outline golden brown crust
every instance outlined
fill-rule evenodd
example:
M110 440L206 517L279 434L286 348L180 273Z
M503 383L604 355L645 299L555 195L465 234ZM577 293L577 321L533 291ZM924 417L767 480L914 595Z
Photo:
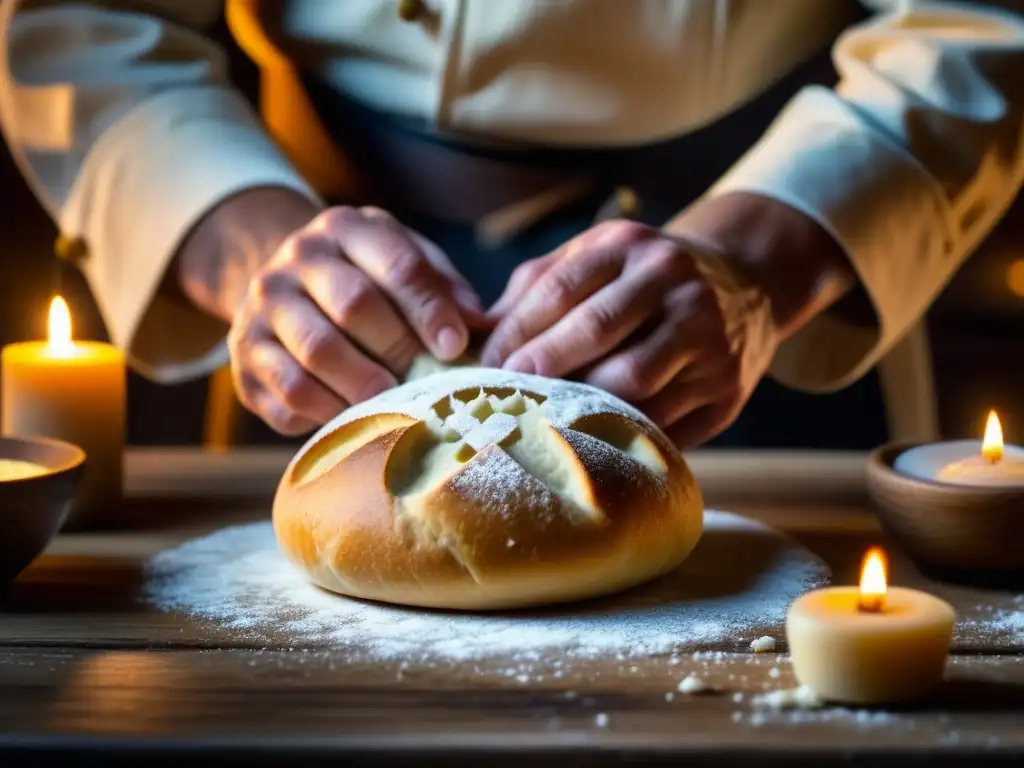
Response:
M699 488L680 454L648 420L599 405L559 425L555 398L495 424L494 441L473 449L471 435L456 435L440 421L381 411L329 426L301 450L280 483L274 506L274 527L281 547L292 562L323 588L358 597L437 608L500 609L594 597L627 588L675 568L690 552L701 534L703 509ZM504 388L490 390L480 371L468 369L451 381L451 392L484 388L482 413L521 409Z

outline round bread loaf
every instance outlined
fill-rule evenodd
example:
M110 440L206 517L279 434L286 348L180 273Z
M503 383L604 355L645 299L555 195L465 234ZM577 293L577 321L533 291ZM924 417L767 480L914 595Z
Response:
M588 385L482 368L460 368L406 383L343 412L313 436L291 461L279 485L273 508L274 527L282 552L318 586L350 596L410 605L455 609L505 609L595 597L619 591L673 570L692 550L702 533L703 509L700 491L680 453L657 427L625 402Z

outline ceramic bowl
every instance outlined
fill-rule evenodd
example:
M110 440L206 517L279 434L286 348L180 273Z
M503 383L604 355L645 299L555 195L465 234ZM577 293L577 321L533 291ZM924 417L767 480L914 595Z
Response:
M2 437L0 441L0 459L26 461L45 467L47 472L36 476L0 481L0 588L8 586L46 547L61 528L72 506L85 464L86 456L83 450L69 443L50 439Z
M922 570L983 579L987 574L998 580L1000 574L1024 573L1024 489L963 486L911 477L896 470L893 465L898 455L916 446L908 444L890 444L876 450L869 456L866 479L868 495L873 508L886 532Z

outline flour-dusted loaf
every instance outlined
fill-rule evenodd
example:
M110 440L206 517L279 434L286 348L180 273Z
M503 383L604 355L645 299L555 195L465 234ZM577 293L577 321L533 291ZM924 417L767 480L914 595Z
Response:
M482 368L459 368L413 380L345 411L311 438L290 463L279 485L273 509L274 529L283 552L315 583L329 590L361 598L428 607L460 609L501 609L566 601L614 593L674 569L693 549L703 530L702 496L680 453L657 428L632 406L588 385Z

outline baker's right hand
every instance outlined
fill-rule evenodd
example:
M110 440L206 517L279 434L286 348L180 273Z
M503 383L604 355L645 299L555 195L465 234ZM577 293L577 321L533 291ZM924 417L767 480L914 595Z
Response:
M303 434L330 420L346 407L392 387L424 347L441 360L450 360L464 353L471 328L487 326L478 295L435 244L403 226L387 212L374 208L335 207L327 210L283 242L273 257L254 275L228 336L234 385L242 403L281 434Z

